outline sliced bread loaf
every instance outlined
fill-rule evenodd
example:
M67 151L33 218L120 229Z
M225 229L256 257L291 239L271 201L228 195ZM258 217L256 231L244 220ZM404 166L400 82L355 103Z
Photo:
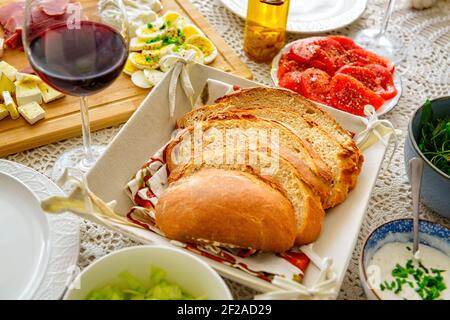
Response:
M233 112L237 114L251 114L264 119L274 120L282 123L287 126L309 143L315 152L319 155L332 171L333 177L333 183L330 196L324 206L325 209L335 206L345 200L349 190L353 189L356 182L359 171L359 153L345 148L339 143L316 123L301 116L299 112L292 110L280 108L266 107L261 107L250 105L244 106L239 110L240 106L231 105L227 107L227 112ZM218 104L211 106L204 107L200 108L208 111L198 111L205 116L214 117L222 112L222 104ZM194 125L193 117L185 116L182 124L189 126Z
M198 124L198 129L194 126L187 128L186 132L168 145L165 152L165 157L170 171L174 170L178 163L183 162L180 158L189 161L194 155L198 157L199 152L207 151L214 152L222 149L235 150L236 138L241 139L245 147L251 141L258 141L260 132L265 133L269 139L273 138L272 133L276 134L277 141L273 141L286 158L292 163L305 183L319 195L322 204L326 204L331 192L333 177L330 169L314 151L308 142L298 137L291 129L276 121L259 118L253 115L245 114L227 114L218 114L215 118ZM235 158L228 156L225 162L239 162L239 153ZM195 131L201 129L202 137L196 137ZM263 145L270 145L266 139ZM230 149L229 140L233 143ZM202 150L194 150L200 146ZM216 129L218 134L214 135Z
M170 239L191 243L208 244L253 249L274 252L284 252L293 246L296 234L296 223L292 205L280 191L255 175L239 171L211 169L205 169L172 183L159 199L155 209L155 222L159 229Z
M260 147L258 150L245 148L234 150L237 153L246 155L243 164L234 163L228 164L224 161L226 156L225 149L220 149L215 152L205 152L200 160L192 158L190 162L184 165L178 167L170 173L169 180L170 183L174 182L191 175L198 171L208 168L214 168L240 171L255 175L277 185L293 205L296 219L296 239L295 244L300 245L310 243L316 240L319 236L324 215L324 211L320 203L320 199L302 179L296 169L282 154L278 154L266 147ZM275 168L271 168L275 156L278 162Z
M333 207L346 199L348 192L354 188L363 163L363 157L348 132L337 124L334 119L295 93L286 90L263 88L253 88L242 90L220 99L221 103L210 106L205 106L188 113L178 121L178 127L192 126L197 121L203 121L224 112L249 113L262 118L278 121L289 127L299 136L311 144L313 149L324 161L333 172L333 184L329 200L324 204L324 208ZM276 91L279 102L284 100L297 101L295 105L283 103L274 105L273 96ZM261 98L267 94L268 99L263 101L256 100L256 96ZM330 124L324 128L319 122ZM341 137L344 144L339 142L339 137ZM334 128L331 132L325 128ZM267 100L270 104L265 104Z

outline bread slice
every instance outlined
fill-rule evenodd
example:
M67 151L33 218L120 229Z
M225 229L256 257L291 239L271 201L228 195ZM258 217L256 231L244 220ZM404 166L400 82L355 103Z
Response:
M205 152L200 159L191 158L189 163L177 167L169 176L170 183L191 175L206 168L215 168L241 171L261 177L268 181L277 185L292 204L295 212L296 226L296 245L301 245L313 242L318 238L325 213L320 203L320 199L302 179L299 175L295 167L280 153L276 153L265 146L258 149L234 149L236 153L245 155L244 163L240 164L236 163L228 164L224 161L226 156L224 149L213 152ZM277 159L277 165L272 167L273 163L273 159ZM224 188L229 186L224 185Z
M296 111L286 109L269 107L256 107L252 105L243 106L242 109L237 109L242 106L232 106L227 106L227 112L233 112L237 114L251 114L264 119L274 120L282 123L287 126L309 143L317 154L321 157L331 170L333 175L333 181L331 193L324 206L325 209L333 207L346 199L349 190L353 189L356 183L357 177L360 169L358 161L361 155L346 148L345 148L315 122L308 120L303 117ZM222 104L217 104L200 108L198 112L213 118L222 112ZM183 125L194 125L193 120L188 116L184 116Z
M248 105L259 106L263 107L270 106L276 108L292 110L296 111L307 119L318 124L342 145L350 150L359 151L352 137L352 134L340 126L332 116L315 105L299 94L286 89L263 87L253 87L255 88L242 89L229 94L216 100L215 102L223 105L224 111L229 106L239 107L241 108Z
M322 203L325 204L330 194L332 185L332 177L330 169L314 151L310 145L299 137L287 127L278 122L259 118L252 115L244 114L234 114L229 113L216 115L217 117L204 122L200 123L198 129L203 132L202 151L211 149L220 150L227 147L228 137L232 141L234 137L228 136L234 133L243 138L244 142L254 141L258 139L258 132L266 132L269 138L273 132L278 135L279 143L276 143L283 154L295 167L303 180L320 198ZM194 153L198 153L199 150L194 150L195 146L194 139L198 140L195 134L196 126L188 127L186 133L171 142L166 149L165 156L170 172L176 167L176 162L184 162L179 159L190 160ZM219 137L215 137L212 133L216 132L217 129ZM240 130L233 133L233 129ZM238 161L239 159L229 158Z
M319 109L315 111L316 107L311 105L308 101L298 107L292 107L291 105L265 104L254 99L257 93L271 95L280 89L255 88L251 89L245 89L232 94L230 96L236 95L240 92L239 98L233 98L231 103L225 102L199 108L188 113L178 121L178 127L192 126L197 121L203 121L224 112L249 113L265 119L278 121L289 127L299 136L311 144L314 151L321 157L331 170L333 175L333 183L330 196L324 205L324 209L336 206L345 200L349 191L354 188L363 163L363 156L346 130L341 127L330 117ZM338 131L347 136L346 146L338 142L339 134L334 134L326 130L311 117L305 116L305 108L311 107L317 116L323 113L325 117L324 121L329 121ZM300 101L304 100L301 96L295 98ZM227 96L218 100L220 101L227 100Z
M296 233L294 212L291 204L282 193L273 186L254 175L238 171L211 169L204 169L171 184L161 196L155 208L155 222L159 229L170 239L190 243L211 244L253 249L272 252L284 252L293 246Z

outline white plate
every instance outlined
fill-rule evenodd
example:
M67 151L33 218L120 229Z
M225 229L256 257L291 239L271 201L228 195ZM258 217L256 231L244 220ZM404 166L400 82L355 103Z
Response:
M390 111L397 105L402 93L402 85L401 78L397 70L394 73L393 78L394 84L397 90L397 95L391 99L385 102L377 111L378 116L384 115ZM292 46L294 45L295 41L289 43L276 55L272 61L271 68L271 78L275 86L278 86L278 77L277 77L279 61L281 57L285 52L289 51ZM332 108L321 103L315 101L309 100L319 106L323 107Z
M79 219L71 214L52 216L47 215L41 211L39 200L52 195L63 195L62 191L46 177L31 169L16 163L0 159L0 299L59 299L63 293L75 269L79 251Z
M0 259L1 263L0 272L0 299L28 299L32 297L44 275L48 261L49 250L48 245L48 225L46 217L40 208L39 201L29 189L19 181L11 176L0 172Z
M291 0L287 25L287 31L292 32L310 34L321 33L341 28L348 25L358 19L362 14L366 8L367 0ZM247 12L247 1L243 0L221 0L224 6L237 15L245 19Z
M170 118L169 113L168 88L173 69L165 77L150 93L112 141L105 152L90 171L87 176L90 189L106 202L117 200L115 212L125 215L132 204L124 189L126 185L140 167L162 146L170 139L176 120L191 109L190 103L179 83L176 92L176 105L174 118ZM338 286L341 285L357 239L371 193L376 181L386 149L385 145L379 141L363 152L365 160L356 187L349 195L345 202L327 212L321 235L314 245L315 251L323 257L330 257L333 261L333 266L338 278ZM197 64L190 66L190 74L195 94L198 98L208 78L244 87L262 86L255 82L243 79L210 67ZM224 276L260 291L280 290L277 286L242 271L204 257L200 257ZM173 245L168 239L151 232L133 227L114 225L115 229L143 243ZM357 133L365 129L361 118L329 107L323 107L331 114L348 130ZM319 270L313 265L309 265L303 282L310 287L319 275Z

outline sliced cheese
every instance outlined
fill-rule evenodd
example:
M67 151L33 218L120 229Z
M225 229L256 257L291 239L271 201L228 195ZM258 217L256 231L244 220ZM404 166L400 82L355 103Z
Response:
M42 98L41 91L36 83L32 82L20 82L16 81L14 84L16 85L16 100L19 106L22 106L30 103L33 102L40 104L42 103Z
M19 115L16 104L15 103L11 96L10 92L6 91L3 91L2 94L6 109L7 109L12 119L18 119L20 115Z
M16 77L18 70L4 61L1 61L0 64L0 71L3 75L4 73L13 83L16 79Z
M0 120L1 120L5 118L9 115L9 113L4 104L0 104Z
M40 91L43 99L45 103L49 103L50 102L58 99L64 97L64 94L54 89L43 82L42 82L38 84L38 86Z
M10 80L6 74L2 73L0 79L0 92L7 91L11 93L14 93L15 91L15 87L14 82Z
M36 123L36 122L45 118L45 111L39 104L34 101L32 102L19 107L18 109L20 114L26 119L26 121L32 125Z
M36 75L29 74L25 73L18 72L16 75L16 82L21 83L34 83L38 84L42 82L41 78Z

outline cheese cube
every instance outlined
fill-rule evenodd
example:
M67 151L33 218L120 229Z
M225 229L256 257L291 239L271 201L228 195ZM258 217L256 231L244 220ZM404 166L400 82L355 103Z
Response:
M5 106L6 105L0 104L0 120L4 119L5 118L9 115L9 113Z
M40 82L38 86L40 90L42 97L45 103L49 103L50 102L58 99L64 97L64 94L54 89L43 82Z
M41 78L39 76L25 73L18 72L16 75L16 82L21 83L34 83L38 84L42 82Z
M3 91L2 94L6 109L7 109L12 119L18 119L20 115L19 115L16 104L15 103L11 96L11 94L7 91Z
M1 61L0 64L0 71L3 75L4 73L13 83L16 79L16 75L18 71L18 70L4 61Z
M15 87L14 82L9 79L6 75L7 74L1 74L0 81L0 92L7 91L11 93L14 93L15 91Z
M32 125L38 121L45 118L45 111L39 104L34 101L32 102L27 104L19 107L18 109L20 114L26 119L28 123Z
M42 104L42 99L41 92L37 84L33 82L24 82L24 83L15 81L17 82L14 83L16 87L16 100L19 106L22 106L29 103L34 102L32 101L39 103L37 104Z

